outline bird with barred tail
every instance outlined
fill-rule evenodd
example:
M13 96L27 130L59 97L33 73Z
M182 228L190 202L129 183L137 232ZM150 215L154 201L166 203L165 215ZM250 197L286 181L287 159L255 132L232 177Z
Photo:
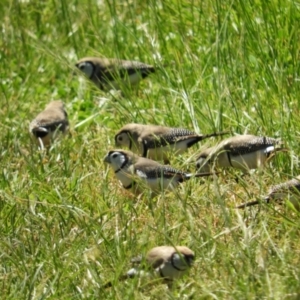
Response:
M57 137L60 132L64 134L68 131L69 127L68 117L67 113L64 108L64 105L62 101L51 101L45 108L45 110L38 114L34 120L30 123L29 128L30 133L37 139L37 141L42 148L45 147L50 146L51 142Z
M263 198L263 201L256 200L251 202L247 202L240 205L235 208L244 208L250 206L256 205L262 202L269 203L273 200L279 202L277 201L281 202L286 198L287 198L299 212L300 208L300 175L298 176L285 182L275 185L270 188L267 196Z
M149 273L154 273L161 277L165 282L169 284L185 275L192 266L194 262L195 258L195 254L192 250L185 246L160 246L153 248L149 251L144 260L141 256L132 260L132 261L136 266L131 269L123 276L118 279L119 281L138 276L142 276ZM112 286L112 282L107 282L104 287L108 287ZM143 265L143 261L145 262Z
M154 160L163 160L166 165L169 161L167 154L172 150L179 155L198 142L210 137L228 134L228 132L219 132L202 135L186 129L180 128L173 128L164 126L136 124L132 123L124 126L115 134L115 146L127 146L131 151L144 157L147 157Z
M280 140L269 137L263 137L252 135L238 135L224 140L216 146L207 149L201 152L197 159L196 164L197 168L205 172L209 171L214 165L217 167L227 168L231 167L247 171L261 167L278 151L288 151L288 149L279 147L282 143Z
M155 195L164 190L172 190L181 183L188 180L193 177L199 177L212 175L212 173L202 173L192 174L181 171L178 170L166 165L162 165L155 161L145 158L139 156L130 151L116 149L108 152L103 161L110 164L117 178L122 184L124 188L132 191L136 194L141 194L144 190L143 186L148 187L153 193Z
M124 87L131 87L139 84L142 79L155 72L155 68L151 65L136 61L116 59L103 58L91 57L86 57L81 59L77 62L75 66L81 71L93 82L102 90L106 91L111 89L120 90L124 89Z

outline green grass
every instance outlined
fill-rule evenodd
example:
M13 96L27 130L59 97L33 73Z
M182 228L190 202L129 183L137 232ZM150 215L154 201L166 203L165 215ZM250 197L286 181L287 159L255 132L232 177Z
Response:
M1 27L0 52L0 102L1 136L0 151L0 255L1 259L0 282L2 299L254 299L296 299L300 297L299 214L285 207L269 206L243 211L234 210L235 205L252 200L266 193L269 186L298 175L300 91L299 78L300 3L293 1L171 1L82 1L72 0L32 1L2 0L0 5ZM201 184L195 178L180 188L177 195L167 194L150 201L147 195L137 200L118 186L118 182L102 160L107 151L114 147L113 135L120 127L129 122L160 124L187 128L206 133L229 129L234 133L251 133L282 138L292 152L279 154L265 170L234 180L240 174L231 170ZM73 75L75 60L88 55L134 59L159 66L159 70L142 83L138 93L128 91L125 98L115 101L81 77ZM117 283L117 277L130 269L130 258L161 244L187 245L195 251L197 258L194 268L173 290L145 279ZM72 136L56 143L49 154L39 152L30 142L28 127L30 121L52 100L63 99L70 117ZM198 145L179 158L172 159L172 164L178 168L194 170L194 165L186 160L200 150ZM104 290L100 287L109 280L115 283L112 288ZM213 145L218 139L211 139L200 146Z

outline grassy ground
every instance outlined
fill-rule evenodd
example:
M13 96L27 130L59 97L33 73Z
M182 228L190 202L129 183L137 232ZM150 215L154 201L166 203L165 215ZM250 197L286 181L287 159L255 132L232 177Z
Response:
M300 87L299 83L300 19L299 4L295 1L184 1L117 1L87 0L19 1L2 0L0 5L1 27L0 52L1 103L0 108L1 129L0 158L0 253L1 261L0 282L2 299L275 299L300 299L299 214L286 207L263 206L259 209L237 211L234 206L265 194L269 186L298 175ZM201 185L196 178L180 188L177 195L167 194L150 201L147 195L138 200L120 188L112 173L102 161L106 152L114 147L113 136L117 129L129 122L149 123L183 127L206 133L229 129L234 133L249 133L283 138L291 151L277 156L266 170L236 179L241 174L234 171L225 172ZM124 99L116 101L79 76L72 75L76 59L89 55L134 59L159 66L159 71L143 82L138 93L127 93ZM195 251L197 258L194 269L172 290L147 280L118 283L116 278L130 268L130 258L161 244L187 245ZM61 98L66 104L72 127L72 137L56 143L48 155L38 151L31 145L28 130L29 123L48 102ZM185 155L172 159L172 164L180 169L194 170L194 164L187 159L201 148L194 147ZM116 284L104 291L100 286L111 280ZM212 146L218 139L212 139L204 144Z

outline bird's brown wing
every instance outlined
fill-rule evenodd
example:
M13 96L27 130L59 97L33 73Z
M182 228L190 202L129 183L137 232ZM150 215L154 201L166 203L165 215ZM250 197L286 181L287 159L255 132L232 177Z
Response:
M185 129L175 128L171 128L166 132L158 132L160 131L154 132L146 132L145 134L141 135L140 140L144 142L143 143L148 149L152 149L160 147L164 147L168 145L176 144L178 142L185 140L192 139L196 139L197 141L201 139L201 137L197 135L193 132Z
M241 139L227 144L228 145L224 145L224 150L229 152L234 156L246 154L264 149L269 146L275 145L278 144L278 140L274 139L275 138L263 137L257 137L250 140L245 140L244 143Z

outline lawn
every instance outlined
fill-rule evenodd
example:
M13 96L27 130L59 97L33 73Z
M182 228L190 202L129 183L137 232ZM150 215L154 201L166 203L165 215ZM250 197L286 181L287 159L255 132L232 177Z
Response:
M162 1L46 0L1 0L0 79L0 115L1 121L0 142L0 255L1 259L0 282L3 299L300 299L300 238L299 214L288 205L263 205L244 210L235 209L236 205L259 198L267 193L269 187L299 175L300 51L300 3L292 0L275 1L220 1L166 0ZM114 135L119 128L131 122L188 128L199 133L230 130L232 135L247 133L281 138L290 151L278 154L266 168L244 175L236 170L224 170L209 180L194 178L180 187L176 193L165 193L151 200L149 192L138 198L121 188L113 173L103 161L105 154L114 147ZM145 62L157 66L157 71L142 82L138 91L128 90L122 98L100 91L96 86L74 71L76 61L85 56L114 57ZM175 284L173 289L147 278L118 282L117 278L132 267L129 260L156 245L187 245L195 251L196 261L189 274ZM56 142L48 152L39 150L31 141L28 129L29 123L51 101L60 99L65 103L71 126L71 135ZM222 138L211 138L192 148L183 155L170 157L174 167L195 172L195 156L202 148L216 144ZM114 284L111 288L102 288L109 280Z

